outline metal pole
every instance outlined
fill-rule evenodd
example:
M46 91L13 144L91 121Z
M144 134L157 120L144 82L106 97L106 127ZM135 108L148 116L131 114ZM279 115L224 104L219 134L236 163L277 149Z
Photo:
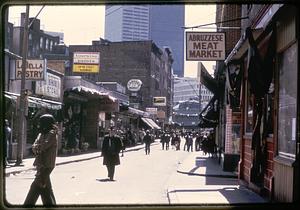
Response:
M26 5L26 9L24 25L23 41L22 50L22 64L21 85L20 95L19 114L19 126L18 137L17 154L17 158L16 165L20 165L23 161L23 150L24 146L26 143L26 130L25 132L26 126L26 120L25 116L26 104L25 100L27 99L25 93L25 81L27 62L28 41L28 32L29 12L29 5Z

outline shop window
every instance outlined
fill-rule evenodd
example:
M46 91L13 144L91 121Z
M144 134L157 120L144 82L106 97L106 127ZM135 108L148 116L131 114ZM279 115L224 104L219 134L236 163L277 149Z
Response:
M266 127L266 132L267 136L269 136L273 135L273 129L274 121L273 117L274 109L274 82L272 82L270 86L269 91L267 95L265 100L266 106L266 122L267 120Z
M288 158L295 158L296 146L296 125L297 97L297 72L297 44L294 44L285 51L279 55L278 66L279 64L279 93L278 116L278 155Z
M253 100L252 96L250 92L250 88L248 80L246 83L246 91L245 112L245 133L252 133L253 129Z

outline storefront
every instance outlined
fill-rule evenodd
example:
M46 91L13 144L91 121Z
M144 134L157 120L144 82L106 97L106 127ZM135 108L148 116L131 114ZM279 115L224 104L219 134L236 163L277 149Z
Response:
M26 146L24 149L24 155L25 157L31 154L31 146L35 140L38 134L38 130L39 118L42 114L49 113L53 115L57 121L59 127L61 130L61 121L62 117L61 113L63 105L61 102L57 101L44 99L37 97L31 96L27 96L27 110L26 108L27 130ZM12 138L10 144L10 148L9 155L10 159L16 159L17 151L17 145L18 117L17 112L19 101L20 95L16 93L6 92L5 90L4 94L5 98L5 117L9 122L12 129ZM61 143L61 131L58 136L58 140L59 146Z
M240 150L239 177L240 181L251 189L276 201L289 202L297 201L299 194L299 148L296 147L299 142L299 96L298 88L299 90L298 55L298 37L297 30L298 22L296 10L293 6L285 5L274 5L266 9L265 16L261 20L256 22L256 25L246 29L245 33L225 62L229 65L231 61L238 60L243 73L241 105L241 137Z
M100 149L102 144L100 139L102 131L101 128L107 128L106 122L109 122L111 118L111 113L115 112L119 110L119 104L117 99L108 94L110 93L99 90L98 86L83 80L80 78L65 78L64 103L64 148L67 150L71 150L71 152L80 150L88 144L88 148ZM75 85L81 82L84 81L85 86Z

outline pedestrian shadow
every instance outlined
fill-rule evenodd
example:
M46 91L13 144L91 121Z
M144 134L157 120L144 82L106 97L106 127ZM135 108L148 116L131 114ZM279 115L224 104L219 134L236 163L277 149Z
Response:
M96 179L96 181L103 182L114 182L117 180L111 180L108 178L104 178L106 179Z
M96 179L96 181L103 182L109 182L111 180L108 178L104 178L106 179Z

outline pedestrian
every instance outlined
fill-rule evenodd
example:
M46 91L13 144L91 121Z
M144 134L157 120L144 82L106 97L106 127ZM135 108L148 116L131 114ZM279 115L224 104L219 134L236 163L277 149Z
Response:
M9 165L8 164L9 149L11 142L11 129L9 125L9 122L6 118L5 120L5 137L4 142L5 146L4 150L5 166Z
M201 135L198 133L197 133L195 141L195 150L198 151L200 150L201 146Z
M180 150L180 138L178 134L176 134L176 136L174 138L175 149L178 150Z
M171 135L170 137L170 133L167 133L165 138L166 150L169 150L170 141Z
M187 151L190 152L190 151L193 152L193 137L191 133L190 132L186 139L187 145Z
M146 155L149 155L150 153L150 147L152 140L152 138L149 131L146 131L146 135L144 136L143 141L145 144L145 151Z
M184 135L183 136L183 137L185 141L184 146L184 150L183 148L184 152L187 148L188 146L188 134Z
M33 164L36 168L37 172L36 171L35 179L31 185L23 206L30 207L34 206L37 200L40 195L43 203L46 206L56 206L56 201L54 196L50 179L50 175L55 167L55 163L57 154L57 147L58 141L57 137L58 129L55 124L55 120L53 116L49 114L44 114L39 118L40 124L40 131L33 145L32 146L32 150L35 156L35 160Z
M166 139L166 134L163 130L163 132L161 136L162 150L164 150Z
M111 126L109 130L109 134L108 135L104 137L102 149L103 163L103 165L106 165L108 173L109 180L112 181L114 180L115 167L116 165L120 165L120 159L119 154L122 148L122 145L120 137L116 135L116 132L115 127Z

